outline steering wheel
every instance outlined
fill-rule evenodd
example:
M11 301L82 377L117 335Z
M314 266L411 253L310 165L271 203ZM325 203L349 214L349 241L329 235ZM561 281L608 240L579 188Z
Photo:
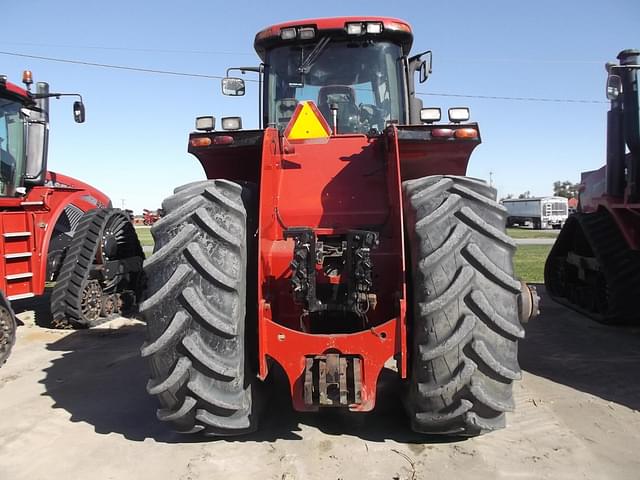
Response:
M365 132L375 127L381 132L384 128L384 119L383 110L376 106L377 105L360 103L358 107L359 111L359 118Z

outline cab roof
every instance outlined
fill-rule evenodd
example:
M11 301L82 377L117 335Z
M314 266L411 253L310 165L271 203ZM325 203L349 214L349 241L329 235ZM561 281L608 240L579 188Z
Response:
M32 104L33 100L30 93L17 85L10 82L6 80L6 77L0 75L0 98L8 98L14 100L19 101L26 104Z
M383 29L380 34L365 34L357 38L378 38L395 41L401 45L404 54L408 55L412 45L413 37L410 25L404 20L388 17L364 16L349 16L347 17L339 17L308 19L284 22L270 26L257 33L253 46L260 57L264 62L266 51L276 46L304 42L300 40L284 40L280 38L280 31L285 28L298 27L314 27L318 33L315 38L326 35L347 38L352 37L346 33L346 25L350 23L382 23Z

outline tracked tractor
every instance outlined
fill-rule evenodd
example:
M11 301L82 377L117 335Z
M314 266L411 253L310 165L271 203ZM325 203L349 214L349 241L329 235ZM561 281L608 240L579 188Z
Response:
M606 323L640 323L640 127L638 71L640 67L640 50L623 50L618 56L619 64L608 63L607 96L611 103L607 116L607 142L606 165L598 170L582 173L577 213L569 217L550 253L545 266L545 286L554 299L598 321Z
M288 22L261 30L254 39L261 65L234 69L258 75L260 90L260 129L243 130L241 117L225 117L216 131L214 117L199 117L187 148L201 163L208 179L176 188L163 204L165 215L152 228L156 249L144 266L149 285L141 309L147 322L148 338L141 351L152 371L147 390L159 399L158 419L170 422L177 431L222 435L240 435L258 428L260 385L276 367L287 376L293 407L300 412L334 408L366 413L375 407L378 381L383 367L395 372L404 384L404 402L414 431L473 436L505 426L505 412L513 409L512 383L521 377L516 348L524 333L521 321L533 316L530 289L514 278L512 260L516 245L505 233L506 210L496 202L496 191L481 180L464 177L470 155L480 143L479 125L469 122L468 108L449 108L449 122L442 121L440 108L424 108L415 94L416 82L425 82L431 70L431 51L411 56L412 30L404 20L376 17L346 17ZM221 82L224 95L244 95L244 79L228 76Z
M52 294L53 323L58 326L91 326L135 304L135 293L141 288L143 254L133 228L121 211L112 208L108 196L79 180L47 170L49 122L49 98L78 94L50 93L48 84L38 81L35 92L29 91L33 82L31 73L26 71L23 79L25 89L9 82L5 76L0 76L0 268L0 289L2 293L0 308L0 362L5 359L15 336L15 320L8 302L43 294L46 281L56 282ZM74 103L74 117L77 122L84 122L85 111L81 98Z

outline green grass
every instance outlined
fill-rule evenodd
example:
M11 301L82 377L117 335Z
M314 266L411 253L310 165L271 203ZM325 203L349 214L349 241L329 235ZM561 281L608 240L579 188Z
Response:
M151 235L151 227L144 226L142 227L138 227L135 229L140 242L142 246L154 246L154 241Z
M519 245L516 252L514 260L514 264L516 276L527 282L536 283L543 283L543 275L544 265L547 256L551 248L551 245ZM514 238L547 238L555 236L549 232L543 232L531 230L513 229L508 229L508 233ZM140 227L135 229L142 246L153 246L154 242L150 231L151 227Z
M544 283L544 265L552 245L518 245L514 259L514 266L516 276L528 283Z
M523 228L507 228L507 232L510 237L518 239L531 238L556 238L558 234L558 231L553 232L553 231L536 230Z

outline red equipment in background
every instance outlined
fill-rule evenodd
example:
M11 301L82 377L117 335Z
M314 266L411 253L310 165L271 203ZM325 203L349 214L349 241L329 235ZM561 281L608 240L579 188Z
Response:
M137 239L132 227L128 229L120 224L121 212L112 208L108 197L96 189L76 179L47 170L49 98L76 94L50 93L47 83L39 82L35 94L28 90L32 83L31 72L26 71L23 80L27 90L7 81L6 77L0 76L0 237L0 289L8 301L28 298L43 294L46 281L57 281L52 297L53 321L59 326L90 324L104 317L104 306L118 300L112 297L105 303L105 297L134 288L129 284L141 269L141 257L127 262L117 275L111 273L118 264L135 255ZM8 304L4 299L0 309L0 363L4 361L15 338L15 320ZM74 117L77 122L84 122L84 106L81 100L74 103ZM109 290L97 294L96 282L100 289L109 282ZM77 259L81 253L89 259L94 255L94 261ZM76 281L75 291L69 287L71 281ZM93 274L98 266L105 273ZM76 315L66 318L72 309Z
M496 192L483 181L464 177L471 152L481 143L479 129L466 108L449 108L449 123L440 123L440 108L424 108L415 94L415 76L423 83L431 72L431 51L409 57L413 37L409 25L401 20L377 17L349 17L288 22L259 31L254 44L263 64L229 70L258 73L262 89L260 129L243 131L240 117L222 118L222 131L215 131L215 118L199 116L187 150L199 159L209 180L181 186L162 205L167 214L154 225L155 253L144 265L149 287L141 308L148 325L148 340L141 352L152 365L148 391L160 399L159 419L172 422L178 431L228 435L245 433L257 427L255 376L264 381L277 363L287 374L294 408L305 412L333 406L367 412L374 408L379 375L386 362L393 358L402 381L412 426L418 432L475 435L504 426L504 412L512 408L511 382L519 378L516 341L524 335L520 322L534 317L537 309L530 289L513 278L512 256L516 245L505 233L506 210L495 201ZM241 78L226 77L221 84L225 95L244 95L245 85Z
M640 295L640 127L638 70L640 50L623 50L618 56L619 64L608 64L607 96L612 104L607 116L607 164L598 170L582 173L578 212L569 218L550 253L545 266L545 285L553 298L599 321L607 323L624 323L640 321L638 302Z
M147 226L151 226L152 225L160 219L162 215L162 209L158 209L155 211L150 210L146 209L143 209L143 224Z

